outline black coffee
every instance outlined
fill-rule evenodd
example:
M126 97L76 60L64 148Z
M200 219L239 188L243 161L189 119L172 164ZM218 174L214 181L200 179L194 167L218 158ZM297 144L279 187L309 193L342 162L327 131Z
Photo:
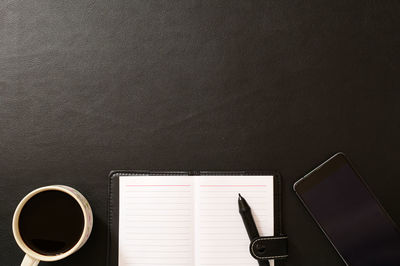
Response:
M19 219L19 228L22 239L28 247L40 254L47 255L55 255L66 252L74 246L79 240L82 234L84 227L84 218L82 210L79 204L73 197L66 193L55 190L48 190L35 195L23 206Z

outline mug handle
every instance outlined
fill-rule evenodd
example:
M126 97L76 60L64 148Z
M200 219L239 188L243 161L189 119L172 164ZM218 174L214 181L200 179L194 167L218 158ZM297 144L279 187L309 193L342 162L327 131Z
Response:
M40 261L36 259L31 257L27 254L26 254L21 264L21 266L34 266L38 265Z

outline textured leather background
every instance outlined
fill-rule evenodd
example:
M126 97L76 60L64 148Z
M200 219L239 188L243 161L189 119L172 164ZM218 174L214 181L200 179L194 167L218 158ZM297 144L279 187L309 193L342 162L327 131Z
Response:
M290 257L286 264L292 266L343 265L338 256L296 198L291 188L294 181L340 149L347 153L395 221L400 224L399 186L400 130L400 33L400 5L398 1L346 1L196 0L174 1L152 0L79 1L43 0L1 0L0 8L0 265L19 265L23 255L13 240L11 229L12 214L19 200L34 188L50 184L67 184L80 190L90 200L95 216L94 232L86 246L69 258L51 265L105 265L106 245L106 209L108 173L111 169L128 169L279 170L283 178L283 200L284 222L289 238Z

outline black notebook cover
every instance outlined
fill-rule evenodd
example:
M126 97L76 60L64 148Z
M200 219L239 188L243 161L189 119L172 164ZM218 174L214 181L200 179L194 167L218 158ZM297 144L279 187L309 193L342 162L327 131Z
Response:
M273 175L274 191L274 235L277 236L283 234L281 208L281 178L277 172L265 171L150 171L128 170L118 170L116 171L112 171L109 176L109 188L108 211L108 243L107 266L118 266L119 228L119 176L136 175L187 175L191 176L196 175L236 175L240 176L251 175ZM282 260L275 260L275 265L280 266L284 265ZM256 260L254 265L257 265Z

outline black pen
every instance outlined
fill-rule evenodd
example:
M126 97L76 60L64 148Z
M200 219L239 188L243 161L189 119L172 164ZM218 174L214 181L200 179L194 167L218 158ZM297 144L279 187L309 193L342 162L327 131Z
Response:
M239 212L241 216L245 226L248 235L251 242L255 238L259 237L259 234L251 212L251 208L250 207L244 198L239 194L238 203L239 208ZM260 266L270 266L269 261L261 261L259 260L258 262Z

